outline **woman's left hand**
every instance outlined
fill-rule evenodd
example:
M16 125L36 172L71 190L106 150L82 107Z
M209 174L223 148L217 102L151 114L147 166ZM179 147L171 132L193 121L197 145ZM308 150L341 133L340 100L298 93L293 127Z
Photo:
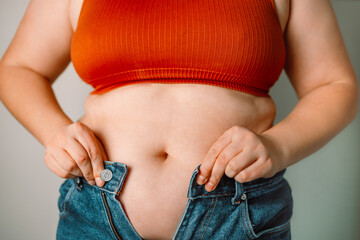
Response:
M238 182L242 183L254 180L261 177L265 178L269 178L275 175L280 169L278 157L279 157L279 149L276 149L276 144L269 139L261 135L257 134L246 128L235 125L223 133L212 146L205 157L200 167L200 172L197 179L197 183L201 185L205 184L205 189L210 192L215 189L224 173L230 178L234 178Z

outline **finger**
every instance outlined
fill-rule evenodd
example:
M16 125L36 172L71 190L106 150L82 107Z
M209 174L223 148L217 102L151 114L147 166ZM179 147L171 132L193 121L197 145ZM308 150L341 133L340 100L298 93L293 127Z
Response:
M242 170L253 163L258 157L258 156L255 152L248 148L244 148L241 153L240 153L231 159L228 163L225 169L225 175L230 178L233 178Z
M208 182L206 183L205 188L209 192L214 190L218 184L222 176L224 175L226 166L227 166L228 162L242 151L242 149L240 149L238 144L230 143L232 144L227 145L223 150L218 156L212 169L211 174L211 175Z
M267 166L267 160L266 160L263 158L259 158L250 165L238 173L234 178L237 181L241 183L243 183L251 181L256 179L262 177L263 173Z
M81 176L83 175L80 169L70 155L63 149L58 148L53 151L53 155L57 164L64 170L76 176Z
M200 172L197 178L197 182L200 186L201 185L205 184L208 180L211 174L211 172L217 157L224 148L231 143L231 136L226 132L219 138L217 140L210 148L203 161L200 167Z
M68 179L69 178L75 178L76 176L72 174L65 170L60 166L52 155L47 155L44 159L45 162L48 168L58 176L62 178Z
M99 146L102 144L97 143L96 146L98 150L99 157L98 160L92 161L93 169L93 174L95 178L96 183L98 187L102 187L105 183L105 181L100 178L101 171L104 169L104 165L103 160L104 162L104 157L105 153L103 152L101 147Z
M100 148L100 142L96 137L93 132L89 129L78 135L78 140L82 145L87 152L90 158L92 168L93 172L93 175L97 185L100 187L104 185L106 183L100 178L100 174L103 169L104 169L102 155Z
M75 162L80 169L84 177L90 185L95 185L95 182L92 168L91 161L86 150L84 148L82 144L76 139L72 138L70 141L71 143L65 149Z

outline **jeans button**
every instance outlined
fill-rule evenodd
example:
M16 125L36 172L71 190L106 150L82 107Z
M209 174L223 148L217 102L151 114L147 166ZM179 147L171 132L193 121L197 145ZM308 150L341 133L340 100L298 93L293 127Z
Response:
M106 182L110 181L112 178L112 173L109 169L105 169L101 171L100 176L101 179Z
M245 193L243 194L242 194L240 198L242 199L240 200L244 200L242 201L246 200L247 197Z

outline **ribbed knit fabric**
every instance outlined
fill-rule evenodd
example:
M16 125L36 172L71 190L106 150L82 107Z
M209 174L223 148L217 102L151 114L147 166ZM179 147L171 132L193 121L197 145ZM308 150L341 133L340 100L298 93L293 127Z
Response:
M71 57L75 69L82 80L96 88L90 94L101 94L125 85L148 82L155 83L187 83L206 84L233 89L258 96L268 96L269 90L277 80L284 66L286 51L282 32L273 0L84 0L77 27L72 40Z

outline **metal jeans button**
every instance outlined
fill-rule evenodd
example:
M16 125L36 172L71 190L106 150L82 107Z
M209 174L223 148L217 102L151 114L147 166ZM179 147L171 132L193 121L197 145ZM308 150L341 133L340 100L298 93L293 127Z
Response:
M246 200L247 197L245 193L243 194L242 194L240 198L242 199L240 200L244 200L242 201Z
M100 176L101 179L106 182L110 181L112 178L112 174L111 170L107 169L105 169L101 171Z

